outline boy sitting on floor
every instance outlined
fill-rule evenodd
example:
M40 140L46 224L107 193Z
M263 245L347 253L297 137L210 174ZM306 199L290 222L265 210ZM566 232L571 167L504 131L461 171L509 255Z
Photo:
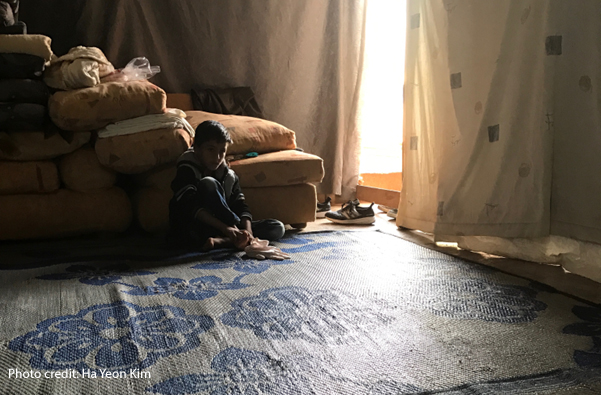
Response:
M204 121L196 129L193 147L181 155L177 162L177 174L171 185L174 195L169 204L170 238L179 244L199 248L206 252L215 248L232 247L243 250L255 237L271 241L279 239L284 235L285 229L283 223L274 219L252 221L252 217L239 184L238 176L224 163L228 144L233 143L227 130L221 123L214 121Z

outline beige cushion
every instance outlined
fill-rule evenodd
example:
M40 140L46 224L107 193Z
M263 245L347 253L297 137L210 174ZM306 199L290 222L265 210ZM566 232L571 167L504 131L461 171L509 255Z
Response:
M171 190L154 188L141 188L132 198L132 202L134 213L136 220L142 229L151 233L167 231L169 226L169 202L173 194Z
M78 191L85 191L97 189L107 188L115 184L116 178L116 174L113 170L101 165L93 148L89 147L84 147L62 157L59 163L60 176L66 188Z
M235 171L239 178L241 187L258 187L288 185L299 184L309 182L321 182L324 176L323 161L320 157L295 150L287 150L277 152L262 154L256 157L234 161L230 162L230 168Z
M130 174L142 173L161 165L176 161L179 156L189 148L192 142L192 138L189 133L182 129L159 129L144 132L98 139L95 146L96 153L101 164L121 173Z
M118 188L113 187L91 193L76 192L64 189L60 189L52 193L37 195L33 194L11 195L0 196L0 240L9 240L60 237L101 231L122 232L129 227L132 217L131 203L126 193Z
M21 53L33 55L40 57L46 60L47 62L50 61L53 54L51 47L51 38L43 35L29 34L24 35L12 34L8 35L4 34L0 34L0 53Z
M10 162L0 161L0 194L46 193L59 189L60 185L57 169L54 162L46 161Z
M65 130L76 131L88 131L102 128L112 123L145 115L163 113L166 107L166 94L162 89L146 81L135 81L131 82L118 82L102 83L93 87L70 91L63 91L53 94L49 100L48 107L50 117L56 125Z
M175 177L177 172L177 168L175 163L169 163L171 164L164 165L143 173L138 174L131 176L136 184L141 187L149 187L166 190L170 190L171 184Z
M243 116L216 114L199 111L186 111L188 121L194 129L201 123L207 120L213 120L222 123L228 130L234 143L228 149L228 154L236 154L252 152L264 153L282 150L288 150L296 148L295 132L277 123L257 118Z
M71 133L71 137L67 140L58 133L48 136L43 132L0 132L0 160L33 161L38 160L51 159L74 151L88 142L91 136L90 132Z

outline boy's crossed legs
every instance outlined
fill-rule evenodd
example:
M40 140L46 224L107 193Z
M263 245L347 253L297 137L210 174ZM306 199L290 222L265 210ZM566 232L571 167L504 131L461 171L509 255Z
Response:
M249 244L253 237L271 241L280 239L284 235L285 229L283 223L274 219L267 219L255 221L251 221L252 237L246 230L237 228L241 220L229 207L226 202L225 193L221 184L212 177L204 177L199 184L199 194L202 198L201 205L203 209L198 214L200 221L193 221L190 233L194 240L195 244L200 246L204 252L212 249L233 247L242 249Z

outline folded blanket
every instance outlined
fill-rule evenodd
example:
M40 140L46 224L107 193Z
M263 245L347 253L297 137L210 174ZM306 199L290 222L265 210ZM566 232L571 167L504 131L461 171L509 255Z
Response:
M0 53L21 53L33 55L41 57L47 62L51 60L53 53L51 49L51 40L49 37L42 35L33 35L0 35Z
M113 72L114 68L99 48L91 47L78 46L73 48L65 55L58 58L54 57L51 61L44 74L44 80L47 85L53 88L64 90L79 89L81 88L92 87L100 83L101 78Z
M42 81L27 79L0 79L0 102L27 103L34 103L46 106L49 98L49 92L47 86Z
M0 103L0 130L13 131L33 131L43 129L46 119L46 107L40 104L20 103Z
M41 79L43 74L45 62L44 58L34 55L19 53L0 53L0 78L5 79Z
M195 131L185 118L186 114L182 110L176 109L168 109L166 113L149 115L121 121L108 125L104 128L98 131L98 138L105 138L115 136L132 134L147 131L159 129L183 129L187 131L193 139Z

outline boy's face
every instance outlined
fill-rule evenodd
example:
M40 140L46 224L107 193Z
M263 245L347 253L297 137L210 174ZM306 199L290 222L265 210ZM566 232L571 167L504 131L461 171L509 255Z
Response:
M199 146L195 146L194 152L196 157L203 166L208 170L213 171L217 169L223 162L225 158L226 153L228 144L227 142L219 142L210 140L201 144Z

